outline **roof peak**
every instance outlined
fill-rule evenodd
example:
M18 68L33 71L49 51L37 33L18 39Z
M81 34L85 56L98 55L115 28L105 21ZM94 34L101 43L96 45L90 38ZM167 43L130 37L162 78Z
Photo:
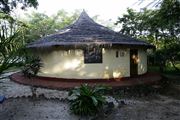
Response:
M77 21L77 22L81 22L85 20L86 21L92 22L95 23L93 19L90 17L89 16L85 10L83 8L83 10L80 15Z
M80 15L81 17L81 15L86 16L88 16L89 18L89 16L85 10L84 8Z

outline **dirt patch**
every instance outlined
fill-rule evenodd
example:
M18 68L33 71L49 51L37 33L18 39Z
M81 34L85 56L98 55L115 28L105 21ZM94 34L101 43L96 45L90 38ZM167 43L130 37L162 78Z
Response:
M3 104L0 105L0 118L3 120L76 120L80 119L76 116L70 113L69 110L67 103L63 102L61 102L58 100L39 99L33 100L35 99L29 98L18 98L14 99L10 99L6 100Z
M148 100L140 99L142 100L133 99L130 101L134 101L127 104L128 105L123 105L118 108L114 111L113 111L111 115L107 116L108 117L104 119L107 120L179 120L180 116L180 100L175 100L177 99L170 98L163 96L159 96L155 98L157 99Z

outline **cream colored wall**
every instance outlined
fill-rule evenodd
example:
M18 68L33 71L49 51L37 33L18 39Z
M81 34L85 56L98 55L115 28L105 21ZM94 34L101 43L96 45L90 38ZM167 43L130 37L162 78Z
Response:
M147 72L147 55L146 50L142 49L139 49L138 52L138 75L139 75L143 74Z
M43 66L39 75L42 76L56 77L63 78L69 78L84 79L113 78L126 77L130 76L130 66L129 53L129 49L105 49L103 47L103 63L91 64L84 64L84 59L83 50L78 49L74 50L70 50L68 51L59 49L55 51L56 50L50 50L46 52L40 53L39 55L42 60L43 64ZM116 58L116 50L121 51L125 51L125 56Z

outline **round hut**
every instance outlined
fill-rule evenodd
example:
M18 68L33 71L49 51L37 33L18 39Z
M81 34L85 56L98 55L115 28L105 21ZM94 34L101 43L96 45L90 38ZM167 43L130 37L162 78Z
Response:
M121 34L107 28L95 22L89 17L85 11L83 11L77 20L71 25L61 30L54 34L49 35L29 44L28 47L33 50L34 54L40 57L43 63L43 66L40 71L38 75L40 76L61 78L74 79L111 79L125 77L130 77L145 74L147 71L147 49L154 47L146 42L135 39Z

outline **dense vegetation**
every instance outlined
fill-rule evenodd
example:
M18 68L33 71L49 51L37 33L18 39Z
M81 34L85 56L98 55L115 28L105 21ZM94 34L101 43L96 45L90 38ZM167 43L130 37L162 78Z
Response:
M132 37L139 38L143 39L155 45L156 47L156 52L149 57L151 57L150 62L153 64L159 65L159 66L162 72L163 71L165 67L169 65L169 63L174 67L176 71L180 71L180 69L176 66L177 64L180 60L180 14L180 3L176 0L162 0L159 4L160 4L159 8L153 10L151 9L146 9L146 8L139 12L134 11L133 9L129 9L127 10L127 14L125 14L121 17L119 17L117 22L115 23L117 24L121 24L123 28L119 31L123 34L128 35Z
M69 25L74 21L76 20L80 13L80 11L78 10L70 14L64 10L59 10L57 13L51 16L49 16L43 13L34 12L30 14L26 14L26 19L22 19L21 21L23 21L29 28L26 32L26 34L27 42L31 42L40 38L56 32L60 29L65 27Z
M27 27L25 24L18 20L12 17L11 12L19 5L21 5L21 8L24 9L27 7L37 7L38 3L37 4L37 0L18 0L14 1L8 0L1 0L0 3L0 74L5 70L13 66L22 61L21 57L22 49L24 45L26 40L25 39L24 34L27 29Z
M21 61L20 57L18 57L21 53L22 52L20 48L22 48L25 42L25 40L23 34L26 28L26 25L19 21L6 14L2 13L0 13L0 47L0 74L5 70L13 66L17 63Z

